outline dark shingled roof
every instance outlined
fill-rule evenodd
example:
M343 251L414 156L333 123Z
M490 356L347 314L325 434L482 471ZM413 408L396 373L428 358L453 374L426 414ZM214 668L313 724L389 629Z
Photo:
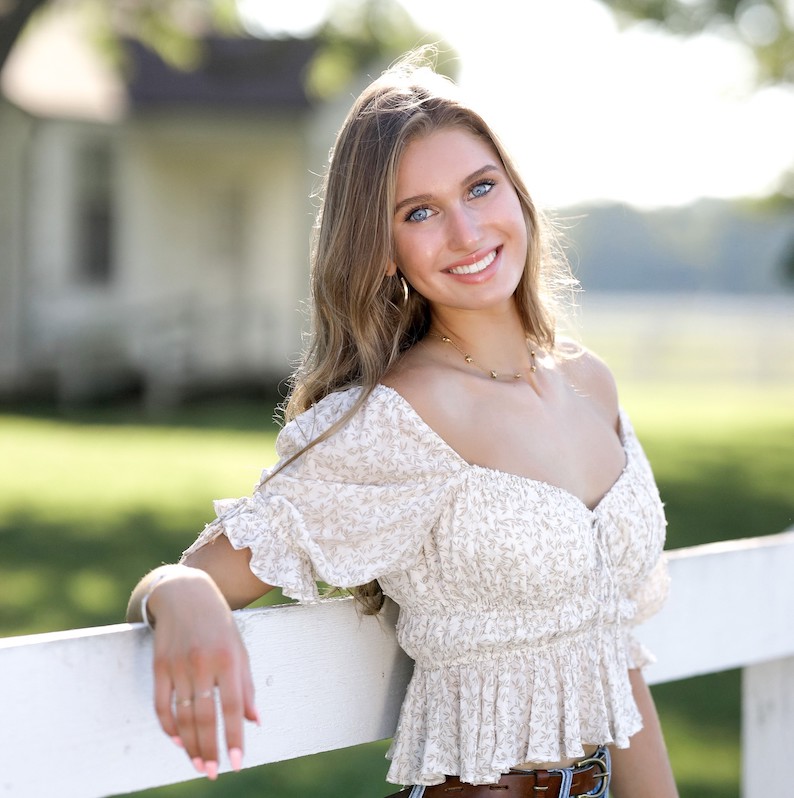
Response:
M267 40L252 38L209 38L202 43L203 51L201 62L195 70L181 71L165 63L157 54L134 40L126 43L131 66L128 84L128 95L133 109L146 109L168 107L183 107L255 111L279 108L298 109L310 106L304 87L305 70L317 47L316 40L305 39Z

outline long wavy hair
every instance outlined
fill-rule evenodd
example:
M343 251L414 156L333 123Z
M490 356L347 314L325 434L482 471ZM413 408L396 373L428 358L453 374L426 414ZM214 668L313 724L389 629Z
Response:
M411 289L406 302L399 275L387 277L387 265L395 260L392 224L397 176L401 157L410 142L444 128L465 129L487 142L496 152L517 192L528 232L526 264L514 296L527 336L549 352L555 350L555 318L560 299L573 288L574 283L551 226L536 208L514 163L497 136L480 115L461 100L455 84L432 69L432 55L425 50L409 53L375 80L357 98L338 133L323 183L311 254L311 327L302 361L294 373L283 415L288 422L332 392L355 386L362 388L357 400L343 418L282 464L281 468L344 425L366 401L374 388L405 351L424 337L430 325L430 304L417 292ZM376 582L353 590L367 611L377 612L384 600Z

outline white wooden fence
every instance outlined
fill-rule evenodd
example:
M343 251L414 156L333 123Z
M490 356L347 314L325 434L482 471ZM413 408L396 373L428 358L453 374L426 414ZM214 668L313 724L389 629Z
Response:
M198 777L183 755L160 731L152 707L151 651L149 634L141 625L120 625L0 640L0 796L78 798L115 795ZM794 530L773 536L694 547L670 552L673 588L665 610L645 625L641 637L660 659L646 674L650 682L657 683L738 667L743 669L743 798L779 795L794 744ZM252 656L262 728L247 728L246 767L390 737L411 666L394 641L392 607L384 619L359 618L349 599L336 599L311 607L289 606L241 611L235 615Z

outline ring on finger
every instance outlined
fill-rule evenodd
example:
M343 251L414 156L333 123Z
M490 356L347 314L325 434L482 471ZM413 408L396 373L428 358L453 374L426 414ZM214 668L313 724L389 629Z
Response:
M201 698L201 699L212 698L215 692L211 689L207 689L198 693L194 696L194 700Z
M193 698L186 698L180 699L176 698L175 702L178 706L187 707L191 706L193 702Z

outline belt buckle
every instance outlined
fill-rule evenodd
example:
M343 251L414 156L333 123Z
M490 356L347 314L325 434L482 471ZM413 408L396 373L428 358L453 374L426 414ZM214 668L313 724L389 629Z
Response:
M601 783L598 792L592 792L573 797L571 798L602 798L606 793L608 786L608 779L610 772L607 768L604 760L597 757L589 757L576 763L575 767L578 769L592 765L598 766L601 772L595 773L593 779L600 779Z
M545 794L549 789L549 771L544 769L534 770L535 778L535 783L533 786L533 798L545 798Z

